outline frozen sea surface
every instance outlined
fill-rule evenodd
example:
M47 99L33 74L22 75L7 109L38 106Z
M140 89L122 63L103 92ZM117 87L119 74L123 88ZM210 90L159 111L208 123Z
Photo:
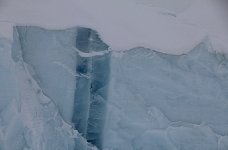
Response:
M120 52L113 52L111 48L101 40L97 32L88 28L77 27L64 30L49 30L38 27L24 26L16 26L14 30L14 40L12 44L5 39L0 39L0 133L0 150L77 150L96 149L95 147L106 150L213 150L227 150L228 146L228 79L228 63L227 56L215 52L209 39L204 40L187 54L179 55L171 55L140 47Z

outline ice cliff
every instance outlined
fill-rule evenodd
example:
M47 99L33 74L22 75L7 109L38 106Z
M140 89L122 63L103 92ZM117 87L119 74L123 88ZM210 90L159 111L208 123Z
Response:
M111 48L103 42L96 31L88 28L78 27L61 30L49 30L38 27L24 26L16 26L14 30L13 44L5 39L0 39L0 146L0 150L80 150L88 149L125 150L228 150L228 144L228 61L226 55L214 52L209 39L204 40L188 53L180 55L172 55L159 52L154 49L148 49L140 47L120 52L113 52Z
M120 57L112 57L110 86L107 116L104 139L104 146L110 149L163 150L207 150L223 150L227 149L228 120L227 117L228 97L227 93L228 83L228 63L227 58L223 55L215 53L207 40L205 40L188 53L183 55L170 55L143 48L137 48L127 51Z

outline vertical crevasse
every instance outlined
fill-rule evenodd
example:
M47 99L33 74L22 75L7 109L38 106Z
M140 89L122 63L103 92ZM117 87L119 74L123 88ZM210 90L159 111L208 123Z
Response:
M76 44L76 48L80 51L84 53L92 54L94 52L103 52L103 55L92 55L87 57L78 55L77 58L77 64L76 71L78 75L76 85L77 83L75 94L75 98L73 118L73 123L75 123L75 126L84 137L90 142L100 148L102 147L102 133L105 119L105 115L107 98L108 87L110 67L110 54L108 51L108 46L104 43L101 40L96 32L90 29L86 28L78 28Z
M110 67L110 56L109 48L99 37L96 31L88 28L77 27L64 30L49 30L37 27L25 26L18 26L14 28L14 33L18 33L14 40L15 41L12 56L15 61L19 61L20 58L28 65L28 69L30 74L40 87L43 93L55 103L63 119L69 124L73 125L86 140L99 148L102 148L102 132L104 127L106 106Z

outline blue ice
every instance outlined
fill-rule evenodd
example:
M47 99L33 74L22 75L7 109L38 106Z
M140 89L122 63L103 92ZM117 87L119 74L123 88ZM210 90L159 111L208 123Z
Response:
M228 136L228 120L227 116L228 112L228 63L226 55L215 53L210 45L209 41L205 40L188 53L181 55L171 55L140 47L122 53L122 57L114 53L112 58L111 69L109 95L107 113L107 117L104 134L104 147L108 149L149 150L200 150L204 149L211 150L216 150L218 145L220 150L227 145L227 140L220 140Z
M10 53L10 43L4 39L0 39L0 132L0 150L17 149L30 149L39 150L39 145L35 142L40 141L44 150L57 149L81 150L92 149L94 145L100 149L131 150L220 150L226 150L228 146L228 61L226 55L214 52L209 40L203 41L187 54L179 55L164 54L153 50L140 47L121 52L110 51L110 47L102 41L97 32L89 28L77 27L64 30L49 30L38 27L24 26L14 27L14 42ZM37 126L42 126L42 133L38 132ZM10 144L13 139L16 143ZM31 120L35 122L30 124ZM29 111L28 115L24 114Z

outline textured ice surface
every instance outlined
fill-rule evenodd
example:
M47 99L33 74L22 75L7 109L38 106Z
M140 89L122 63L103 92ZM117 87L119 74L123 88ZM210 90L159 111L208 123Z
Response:
M75 85L75 79L76 57L76 53L74 48L76 41L76 29L71 29L63 31L50 31L39 28L33 27L15 27L14 37L14 41L19 40L18 44L14 42L13 54L13 58L16 60L18 56L17 55L20 51L17 50L16 47L21 46L21 50L23 59L29 66L30 72L33 77L41 87L43 92L49 97L54 100L56 104L59 108L60 112L65 120L69 122L71 121L73 108L73 101Z
M10 47L11 49L10 43L6 40L0 38L0 49L1 53L0 60L1 60L0 71L1 76L0 81L1 85L0 92L0 102L1 106L0 115L0 149L3 150L52 150L50 149L61 150L66 149L70 150L74 150L77 145L77 149L95 149L87 143L85 139L75 130L63 120L59 112L58 108L53 101L44 95L42 90L30 74L28 70L28 65L23 61L22 57L18 56L17 62L14 62L10 55L11 53ZM18 50L21 48L17 46Z
M4 109L11 101L17 97L16 94L16 84L14 75L14 71L12 68L12 64L10 52L10 42L5 39L1 38L0 39L0 77L0 100L1 98L0 105L0 111Z
M125 52L122 57L117 56L121 54L113 54L111 66L111 77L106 125L104 134L104 148L117 149L172 150L201 150L203 149L214 150L218 149L218 142L221 149L227 146L226 138L218 139L228 134L228 120L227 116L228 112L228 96L227 92L228 88L228 62L225 56L211 52L207 52L212 50L209 42L205 40L186 55L169 55L142 48L136 48Z
M88 28L77 27L64 30L48 30L36 27L19 26L14 28L14 40L11 54L9 41L0 38L0 145L0 150L78 150L97 149L92 146L94 145L101 149L132 150L228 150L228 99L228 62L226 56L214 52L209 40L204 41L187 54L183 55L170 55L139 47L123 52L110 52L110 48L99 37L96 31Z
M78 55L77 60L76 72L79 76L77 79L76 84L77 84L75 92L74 113L73 119L72 121L75 125L76 129L90 142L100 148L101 148L102 144L102 133L104 124L107 98L108 87L110 67L109 68L110 57L110 53L105 53L101 55L90 57L86 57ZM96 32L90 29L86 28L78 28L76 44L76 48L80 51L84 53L100 52L104 52L108 50L108 46L100 40Z
M75 127L87 140L89 142L100 148L102 144L102 132L105 120L105 111L107 98L109 75L109 65L110 55L108 51L108 46L102 42L96 32L87 28L73 28L66 30L47 30L36 27L15 27L12 58L17 62L21 59L28 64L29 72L41 88L43 93L55 103L61 115L65 121Z

